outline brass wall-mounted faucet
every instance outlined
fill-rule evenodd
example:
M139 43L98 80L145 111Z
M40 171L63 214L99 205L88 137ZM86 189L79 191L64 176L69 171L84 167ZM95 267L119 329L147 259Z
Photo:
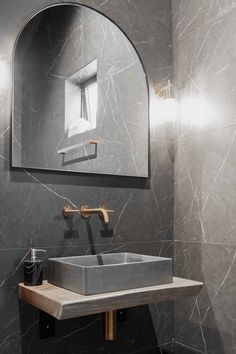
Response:
M87 206L82 206L82 207L78 209L74 209L72 206L66 205L65 205L63 209L63 213L66 218L72 217L73 213L78 213L84 218L90 218L92 214L99 214L102 218L105 224L108 224L109 222L109 217L108 213L113 212L115 211L113 210L109 210L103 207L95 208L90 208Z

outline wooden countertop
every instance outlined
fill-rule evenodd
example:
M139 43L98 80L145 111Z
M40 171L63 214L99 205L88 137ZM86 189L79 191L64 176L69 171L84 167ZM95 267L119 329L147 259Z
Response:
M174 300L180 297L189 297L198 295L203 285L203 283L180 278L174 277L172 283L148 287L138 288L94 295L90 295L84 296L56 286L46 282L39 286L25 286L23 283L19 284L19 298L24 301L60 320L72 318L114 310L132 307L147 304Z

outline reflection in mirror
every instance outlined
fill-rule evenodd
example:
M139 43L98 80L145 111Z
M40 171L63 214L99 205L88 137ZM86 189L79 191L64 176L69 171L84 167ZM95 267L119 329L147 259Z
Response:
M142 64L132 44L117 26L98 12L80 5L61 4L43 10L29 21L20 34L16 46L14 60L13 132L12 139L12 164L16 167L22 167L57 170L148 177L148 92L146 78Z
M69 77L65 81L65 133L67 134L68 138L75 135L80 134L85 132L96 128L97 104L97 59L96 59Z

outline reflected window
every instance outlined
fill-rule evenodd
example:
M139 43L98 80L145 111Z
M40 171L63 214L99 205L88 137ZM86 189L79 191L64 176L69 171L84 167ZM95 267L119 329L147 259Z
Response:
M81 87L81 118L83 118L88 121L91 127L91 129L95 129L96 127L97 102L97 77L95 77L90 80L86 81Z
M83 133L96 128L97 104L98 93L97 76L97 60L95 60L65 80L65 130L68 137Z

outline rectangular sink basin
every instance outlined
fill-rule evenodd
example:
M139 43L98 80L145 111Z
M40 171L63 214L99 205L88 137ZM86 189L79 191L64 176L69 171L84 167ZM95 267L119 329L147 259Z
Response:
M173 282L172 259L167 258L143 255L132 253L115 253L111 254L106 254L83 256L66 257L56 258L49 258L49 269L48 282L71 291L85 295L90 295L142 287L164 284Z

